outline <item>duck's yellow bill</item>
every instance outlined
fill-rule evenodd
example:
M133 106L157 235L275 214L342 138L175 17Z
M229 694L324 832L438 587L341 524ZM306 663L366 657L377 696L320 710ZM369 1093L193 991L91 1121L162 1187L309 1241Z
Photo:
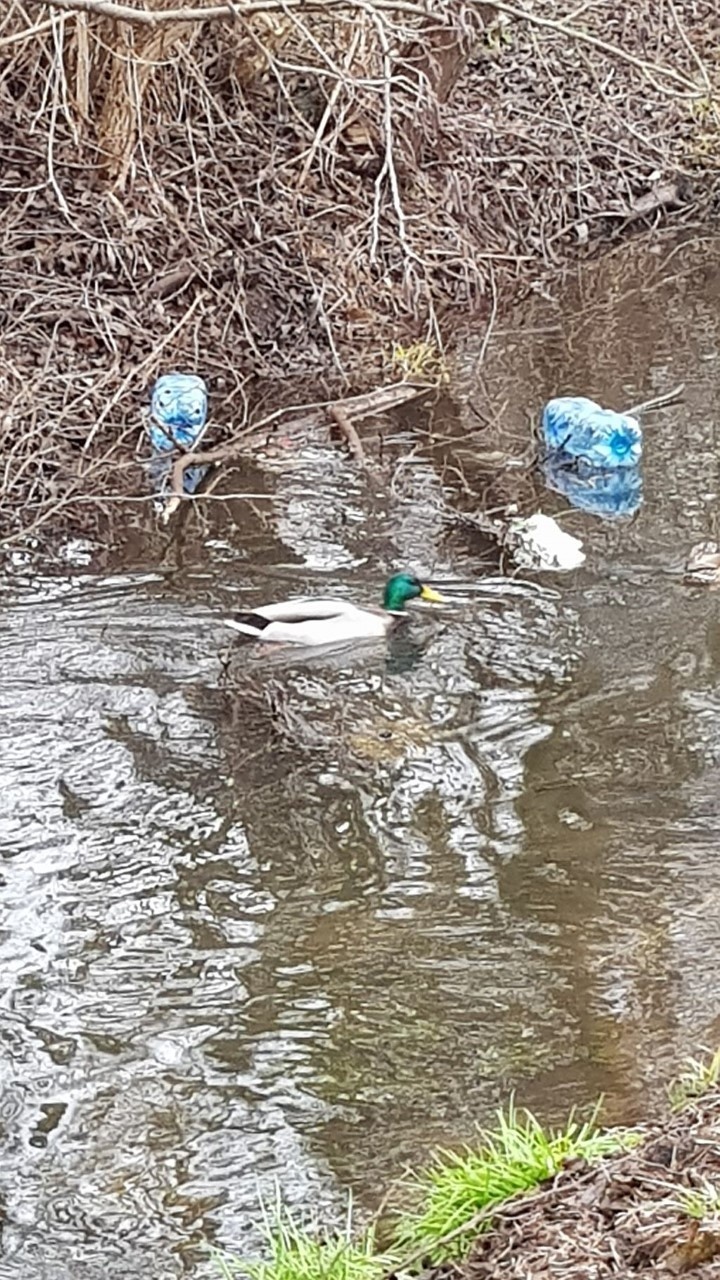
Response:
M430 587L423 585L420 598L426 601L436 603L442 603L445 599L441 594Z

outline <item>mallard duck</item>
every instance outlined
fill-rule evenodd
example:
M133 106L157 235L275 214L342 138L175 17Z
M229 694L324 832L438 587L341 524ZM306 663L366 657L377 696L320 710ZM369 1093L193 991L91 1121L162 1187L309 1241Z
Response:
M307 646L328 644L350 640L385 636L403 619L405 606L411 600L417 598L440 604L444 597L409 573L400 573L391 577L385 587L382 609L370 607L362 608L338 599L300 599L261 606L252 612L236 614L223 620L229 627L240 633L265 642L298 644Z

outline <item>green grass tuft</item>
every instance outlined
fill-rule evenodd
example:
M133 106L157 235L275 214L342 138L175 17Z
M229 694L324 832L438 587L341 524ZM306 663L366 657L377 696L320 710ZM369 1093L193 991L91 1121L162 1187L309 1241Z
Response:
M214 1258L223 1280L232 1280L241 1275L253 1280L381 1280L391 1266L390 1259L375 1253L374 1233L369 1229L353 1238L352 1223L352 1204L349 1200L346 1226L343 1232L327 1233L299 1224L279 1201L271 1218L263 1205L263 1216L267 1246L267 1257L261 1260L236 1258L215 1254Z
M518 1113L511 1102L507 1112L498 1112L498 1126L495 1132L482 1134L482 1146L476 1150L467 1148L462 1152L439 1152L432 1165L417 1178L422 1194L422 1203L417 1213L402 1220L399 1231L400 1241L404 1249L436 1261L463 1256L479 1231L477 1226L465 1233L461 1230L482 1211L493 1207L519 1193L529 1191L556 1173L570 1159L594 1160L629 1148L641 1139L631 1131L598 1131L595 1125L596 1113L589 1122L581 1124L571 1117L564 1130L547 1132L529 1112ZM451 1242L446 1237L456 1232Z
M558 1172L569 1159L596 1160L636 1145L642 1135L626 1130L599 1131L596 1125L597 1110L585 1124L571 1117L564 1129L547 1132L529 1111L518 1112L511 1102L507 1110L499 1112L496 1130L482 1133L479 1148L438 1153L430 1167L413 1179L419 1208L401 1220L389 1251L376 1254L374 1230L353 1233L351 1200L344 1230L328 1233L298 1223L278 1199L272 1215L262 1206L267 1249L264 1260L214 1256L223 1280L244 1276L249 1280L381 1280L391 1271L411 1270L420 1258L442 1263L464 1255L480 1230L487 1224L473 1221L483 1210L491 1210L518 1193L529 1191Z
M720 1081L720 1048L713 1055L705 1059L688 1059L678 1078L670 1085L668 1092L671 1105L674 1110L680 1110L690 1102L703 1096L708 1090L717 1086Z
M720 1223L720 1186L705 1180L698 1187L685 1189L681 1191L676 1200L677 1208L688 1217L704 1223Z

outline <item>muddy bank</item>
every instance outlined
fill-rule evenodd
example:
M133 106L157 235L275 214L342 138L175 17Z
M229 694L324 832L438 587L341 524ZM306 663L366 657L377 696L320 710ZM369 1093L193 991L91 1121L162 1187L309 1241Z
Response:
M433 1280L500 1280L504 1277L531 1280L562 1276L572 1280L618 1276L672 1277L689 1274L699 1280L720 1276L720 1090L715 1090L665 1122L648 1127L640 1146L592 1166L568 1167L530 1197L509 1202L494 1219L492 1227L478 1239L466 1261L433 1270Z
M6 406L0 430L4 459L0 514L5 534L52 521L70 509L91 524L92 503L110 494L135 497L142 477L132 459L143 434L138 407L157 373L175 366L202 372L211 387L216 442L228 440L279 404L373 386L417 367L406 355L411 343L450 344L462 319L495 319L518 289L537 288L547 273L635 231L713 218L719 128L713 88L719 70L712 2L633 5L591 5L573 20L556 0L534 5L531 14L499 3L436 5L432 19L410 6L372 10L349 3L327 14L270 11L234 21L183 22L166 13L156 25L49 7L32 26L19 5L9 5L0 23L0 122L3 140L0 185L0 395Z

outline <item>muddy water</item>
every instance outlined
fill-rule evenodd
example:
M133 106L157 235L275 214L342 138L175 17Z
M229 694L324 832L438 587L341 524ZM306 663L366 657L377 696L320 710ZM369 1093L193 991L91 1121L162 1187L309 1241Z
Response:
M385 465L377 481L362 477L337 447L280 440L255 468L234 474L205 525L191 517L171 538L130 507L117 519L118 550L95 549L89 565L59 562L40 573L18 560L4 585L0 623L1 1043L0 1146L5 1219L0 1278L60 1280L209 1276L205 1242L243 1250L257 1241L258 1195L272 1196L276 1179L289 1203L339 1210L344 1186L372 1210L385 1183L433 1145L465 1140L511 1090L548 1120L604 1092L611 1119L635 1119L658 1097L679 1056L720 1038L716 979L720 957L720 724L718 595L684 587L679 569L692 542L717 533L720 295L716 244L677 253L626 253L522 308L494 331L479 379L474 372L483 334L471 339L457 375L459 400L405 416L369 448ZM684 382L685 402L646 419L645 504L632 524L570 514L565 526L584 539L588 565L570 576L543 579L543 593L474 595L441 619L420 618L391 648L267 661L228 645L218 619L227 608L310 588L372 599L392 566L477 585L493 558L473 530L447 523L442 509L516 499L522 508L567 509L519 465L538 404L558 390L585 392L622 407Z

